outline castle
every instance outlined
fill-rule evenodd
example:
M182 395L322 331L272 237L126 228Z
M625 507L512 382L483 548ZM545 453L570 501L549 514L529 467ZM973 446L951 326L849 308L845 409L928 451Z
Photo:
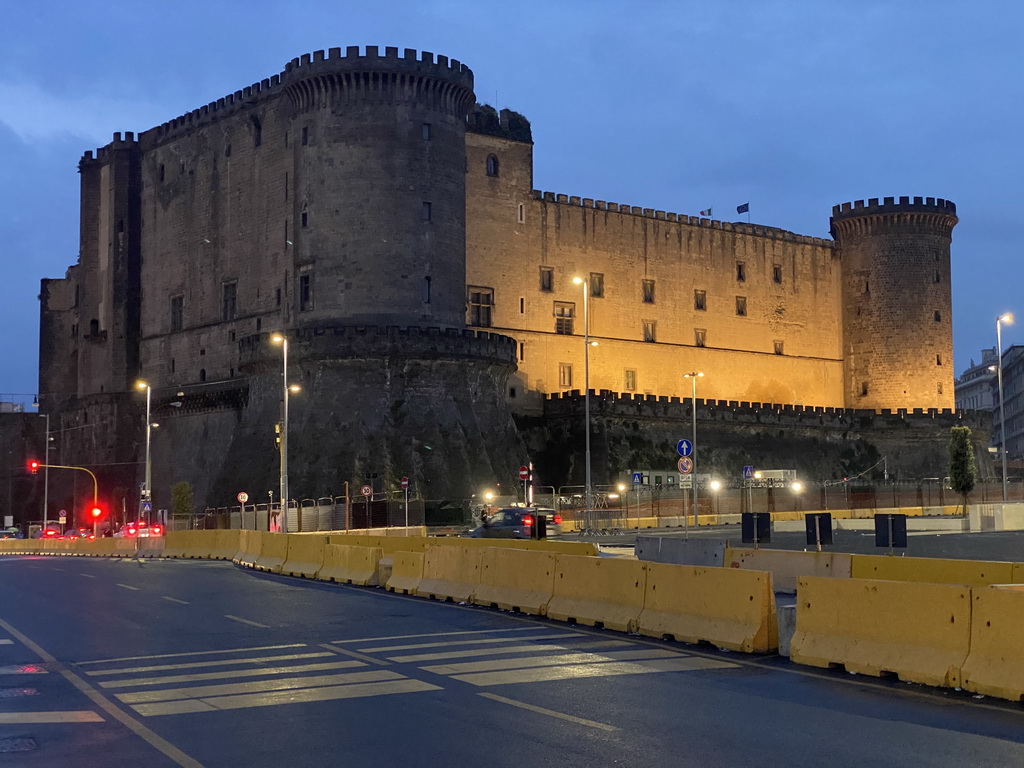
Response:
M282 72L145 132L121 134L81 160L81 251L65 278L41 281L40 404L54 418L64 458L102 467L108 483L130 488L138 482L143 417L135 382L142 377L152 388L153 484L158 506L168 506L171 483L190 479L200 501L223 504L241 490L261 494L277 486L274 426L280 419L282 352L268 341L274 331L289 337L289 376L304 390L291 398L290 455L295 496L319 497L368 476L381 478L379 491L406 474L425 497L464 496L490 478L510 478L537 438L523 438L552 397L583 389L583 294L573 277L587 280L591 389L638 398L690 398L684 371L701 370L700 400L836 409L921 409L954 418L949 248L956 207L946 199L901 197L845 203L832 209L832 239L534 190L530 122L516 113L476 106L471 69L445 56L372 47L322 50L290 61Z

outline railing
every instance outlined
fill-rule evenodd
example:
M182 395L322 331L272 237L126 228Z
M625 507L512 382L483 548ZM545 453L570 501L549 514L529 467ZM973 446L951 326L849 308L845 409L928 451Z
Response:
M352 497L348 508L344 496L311 498L290 501L288 505L287 526L289 532L340 531L373 528L403 527L407 524L404 496L400 499L382 494L377 494L369 499ZM230 529L271 530L280 525L280 505L255 504L229 507L208 508L202 513L172 520L171 529ZM409 499L408 526L424 526L424 504L422 500Z

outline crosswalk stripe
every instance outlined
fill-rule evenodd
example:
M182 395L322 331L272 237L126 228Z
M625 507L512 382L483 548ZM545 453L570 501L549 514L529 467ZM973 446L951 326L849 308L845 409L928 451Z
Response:
M319 658L333 656L329 651L308 653L245 658L241 659L229 659L188 663L112 669L102 670L86 671L86 675L97 676L170 670L260 663L271 661L281 661L308 658Z
M328 670L361 667L367 666L362 662L353 660L349 661L276 667L267 667L251 670L234 670L218 672L183 675L163 676L144 678L135 678L112 681L100 682L100 687L109 689L188 682L196 682L243 677L253 677Z
M596 653L579 653L537 657L528 657L425 666L420 669L436 674L451 675L480 672L595 663L614 661L676 657L681 655L674 651L654 649L645 650Z
M181 713L239 709L297 703L304 703L436 690L442 688L421 681L406 678L400 680L326 687L218 697L207 699L142 704L132 707L136 712L146 717Z
M452 679L482 687L487 686L550 681L591 677L602 677L624 675L734 668L739 665L696 657L685 658L656 660L649 662L612 662L514 670L501 672L486 672L452 676Z
M388 657L390 661L398 663L416 663L477 656L492 655L507 653L528 653L550 651L562 651L567 650L567 646L552 644L535 644L531 645L520 645L499 647L479 648L457 651L426 654L417 654ZM627 641L601 641L593 643L583 643L573 644L572 649L578 649L601 648L630 645Z
M30 712L0 713L0 724L9 725L71 723L85 723L106 722L96 711L87 710L81 711L48 711Z
M342 644L349 644L371 642L378 642L419 638L440 637L481 634L534 631L534 627L523 627L519 628L514 628L483 630L461 631L434 633L413 634L396 636L388 636L330 641L335 645Z
M360 653L380 653L441 647L448 647L481 644L507 643L513 640L517 642L537 640L558 640L573 637L583 637L581 633L567 632L563 632L556 634L548 633L541 635L517 636L513 638L506 637L468 640L460 640L390 646L359 648Z
M385 670L374 669L358 672L310 677L298 677L235 683L156 690L116 694L116 698L127 704L132 704L189 699L202 699L215 696L309 688L356 683L381 682L381 681L403 679L403 675Z
M307 643L295 643L293 644L276 645L202 651L177 652L165 654L147 655L94 660L77 662L77 666L148 660L193 656L215 655L258 651L279 650L294 648L307 647Z

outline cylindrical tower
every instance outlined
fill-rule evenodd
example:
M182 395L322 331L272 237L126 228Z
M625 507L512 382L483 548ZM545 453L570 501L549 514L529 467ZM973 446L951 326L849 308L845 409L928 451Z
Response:
M289 62L281 79L294 110L290 135L294 153L293 207L295 227L292 242L295 269L296 325L309 325L332 321L349 325L465 327L465 116L474 102L472 71L460 62L407 48L401 57L397 48L368 47L362 56L359 47L336 48Z
M838 247L843 285L843 343L846 407L871 409L954 408L950 254L951 232L958 221L954 202L938 198L885 197L834 206L830 229Z

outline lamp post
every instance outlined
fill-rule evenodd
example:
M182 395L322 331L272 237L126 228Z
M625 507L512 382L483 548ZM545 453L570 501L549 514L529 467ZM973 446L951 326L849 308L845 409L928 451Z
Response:
M49 461L50 439L50 416L47 412L46 414L38 414L46 419L46 428L44 454L44 494L43 517L43 532L48 528L48 477ZM38 408L38 396L33 404ZM8 505L10 509L10 502Z
M1002 457L1002 483L1003 501L1008 502L1006 438L1004 402L1002 376L1001 347L1001 327L1003 323L1009 324L1013 323L1013 314L1005 313L996 318L998 360L997 365L997 376L1000 414L1000 446Z
M584 329L585 355L584 360L585 414L585 520L584 528L591 528L592 504L592 487L591 464L590 432L591 428L590 411L589 366L589 351L591 344L589 337L589 278L574 277L572 283L583 286Z
M695 528L699 526L698 511L698 496L696 462L697 442L696 433L696 382L697 378L705 376L703 372L694 371L689 373L684 374L683 377L691 379L692 389L691 403L692 409L692 437L694 462L693 467L692 488L694 516L694 524Z
M145 467L145 480L144 491L142 495L143 502L148 501L152 502L151 485L151 430L152 426L151 421L151 387L146 381L139 381L135 384L138 389L146 391L146 398ZM140 504L139 519L143 519L142 510Z
M301 388L297 385L288 385L288 341L283 333L274 333L271 338L271 342L282 345L282 384L283 398L280 449L280 482L281 528L282 532L287 533L287 511L289 494L288 481L288 435L289 413L289 393L298 392Z

